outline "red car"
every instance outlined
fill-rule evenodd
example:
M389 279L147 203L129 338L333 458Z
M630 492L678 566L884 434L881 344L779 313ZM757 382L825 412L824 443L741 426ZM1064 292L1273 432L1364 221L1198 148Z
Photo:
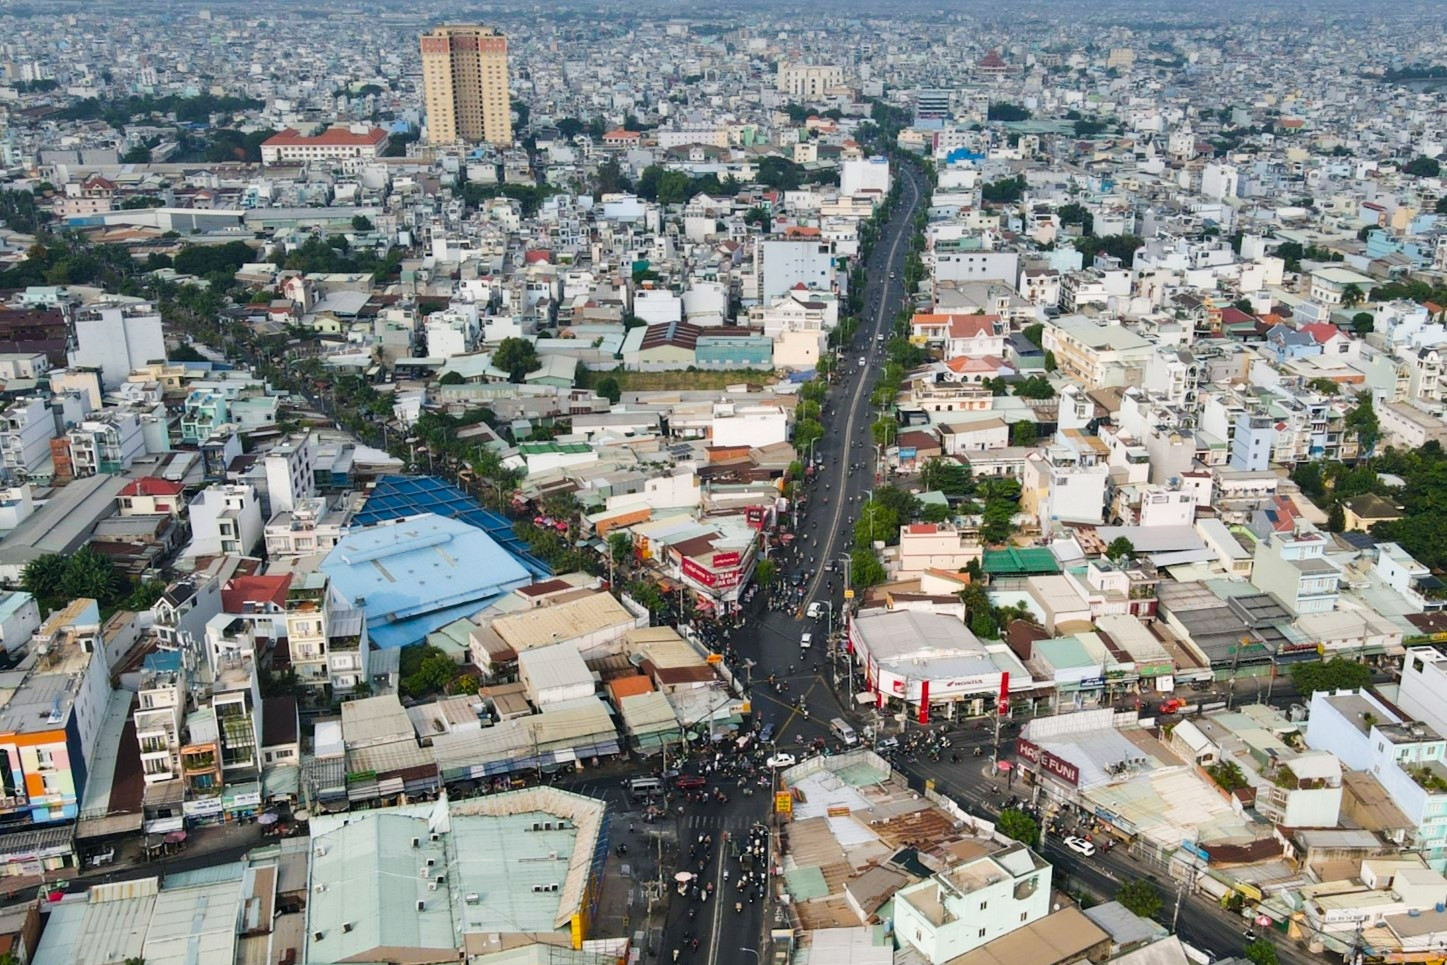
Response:
M675 782L675 786L681 790L694 790L704 788L707 782L703 777L695 775L680 775Z

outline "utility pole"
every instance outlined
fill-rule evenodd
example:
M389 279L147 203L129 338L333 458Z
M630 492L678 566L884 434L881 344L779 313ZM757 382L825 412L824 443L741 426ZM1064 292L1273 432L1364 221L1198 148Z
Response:
M1227 709L1231 709L1234 702L1234 691L1241 650L1249 644L1249 637L1243 636L1233 650L1233 656L1230 679L1228 685Z

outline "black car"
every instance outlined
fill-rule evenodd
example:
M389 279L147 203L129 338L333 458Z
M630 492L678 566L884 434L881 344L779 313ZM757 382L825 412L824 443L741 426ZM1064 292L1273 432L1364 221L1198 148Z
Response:
M805 574L801 572L795 572L789 576L789 582L796 587L802 586L805 581Z

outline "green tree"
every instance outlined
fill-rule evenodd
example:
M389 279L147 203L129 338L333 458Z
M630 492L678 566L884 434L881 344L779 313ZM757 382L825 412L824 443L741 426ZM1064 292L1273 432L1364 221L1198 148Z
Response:
M449 656L436 648L428 645L422 645L425 650L432 651L422 656L415 671L401 678L400 689L404 695L417 698L446 692L460 674L460 668Z
M987 203L1001 204L1019 202L1023 196L1026 186L1026 181L1023 175L1018 175L1013 177L1001 179L984 184L981 189L982 200Z
M987 121L1016 122L1029 120L1032 116L1031 111L1021 105L1007 102L990 103L987 109Z
M1053 350L1047 350L1044 354L1043 364L1046 372L1051 373L1055 372L1057 368L1057 361Z
M540 363L535 347L529 339L516 337L510 337L502 340L492 356L492 365L497 369L508 372L510 380L515 383L521 383L527 374L537 369Z
M142 582L136 586L125 600L123 604L124 609L132 611L140 611L149 610L163 595L167 587L166 581L153 579Z
M1255 965L1279 965L1279 960L1277 952L1273 944L1268 940L1258 938L1247 945L1243 955Z
M359 214L353 216L351 220L351 225L354 231L361 232L369 232L373 231L375 227L370 218L364 215Z
M59 597L61 593L61 585L67 569L67 558L60 554L49 554L30 560L23 569L21 577L21 587L39 601L49 600Z
M634 549L634 542L631 534L625 531L616 531L609 534L607 541L608 553L615 568L627 568L632 564Z
M1000 812L999 819L996 824L996 829L1005 836L1023 843L1032 848L1037 847L1039 842L1039 826L1035 821L1023 812L1012 808L1008 808Z
M893 445L897 437L898 425L894 419L889 417L881 417L871 425L871 434L875 443L881 446L888 447Z
M1356 307L1361 304L1365 296L1360 286L1354 283L1349 283L1343 287L1341 294L1341 300L1343 305L1348 308Z
M1043 337L1043 323L1033 323L1022 328L1021 335L1038 348L1042 347Z
M152 159L152 152L150 148L144 144L138 144L128 149L121 157L121 163L128 164L149 164Z
M1373 451L1380 432L1379 421L1375 414L1371 393L1366 392L1359 396L1358 405L1344 418L1344 426L1348 429L1356 432L1361 452L1366 455L1371 455Z
M1038 427L1033 421L1021 420L1011 424L1011 445L1021 447L1030 447L1036 445L1038 438Z
M1329 532L1340 533L1344 531L1346 527L1346 522L1344 509L1341 501L1334 501L1328 513L1326 527Z
M755 566L753 574L753 579L756 584L764 588L772 587L778 576L777 564L771 559L766 558L758 561Z
M948 497L961 498L968 495L974 491L974 485L969 467L953 458L934 457L926 461L920 472L921 490L942 492Z
M1359 337L1363 337L1374 332L1374 315L1370 312L1362 311L1354 314L1351 320L1351 325L1353 333Z
M614 376L610 375L600 379L595 388L597 393L607 399L612 404L617 404L621 398L622 392L620 381Z
M796 423L794 434L794 443L796 451L802 454L807 453L813 443L824 435L824 427L816 420L804 420Z
M870 548L862 546L856 546L850 554L850 575L853 589L860 590L877 585L885 581L886 573L884 567Z
M449 370L438 379L439 385L445 386L463 384L465 380L464 376L459 372L455 370Z
M1295 466L1290 474L1291 478L1308 498L1319 504L1325 494L1325 485L1320 463L1313 461L1301 461Z
M1043 376L1033 375L1015 384L1014 394L1018 397L1033 400L1044 400L1054 398L1056 393L1048 379Z
M1371 669L1365 665L1339 656L1323 662L1304 662L1291 665L1291 676L1298 693L1305 698L1317 691L1358 690L1371 684Z
M1419 156L1403 166L1402 171L1415 177L1428 178L1437 178L1441 171L1441 165L1436 159L1424 156Z
M647 609L654 618L661 616L668 610L668 605L657 585L650 581L638 580L628 584L626 588L627 595L636 602Z
M1131 559L1135 554L1135 548L1131 540L1123 535L1112 540L1105 550L1106 559L1114 560Z
M1162 899L1160 893L1152 883L1142 878L1132 878L1121 885L1116 894L1116 900L1128 910L1143 918L1152 919L1158 914L1162 906Z
M86 546L66 558L65 572L61 580L60 589L62 595L71 599L92 598L105 607L118 599L126 587L124 577L116 571L110 558Z

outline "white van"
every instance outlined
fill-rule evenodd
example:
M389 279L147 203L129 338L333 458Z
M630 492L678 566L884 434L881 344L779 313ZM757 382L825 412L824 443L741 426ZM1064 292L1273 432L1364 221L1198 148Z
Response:
M858 742L857 734L847 722L840 718L835 718L830 721L829 728L832 734L840 740L847 746L855 746Z
M663 782L657 778L635 778L629 784L630 793L635 797L644 796L654 796L662 793L664 789Z

